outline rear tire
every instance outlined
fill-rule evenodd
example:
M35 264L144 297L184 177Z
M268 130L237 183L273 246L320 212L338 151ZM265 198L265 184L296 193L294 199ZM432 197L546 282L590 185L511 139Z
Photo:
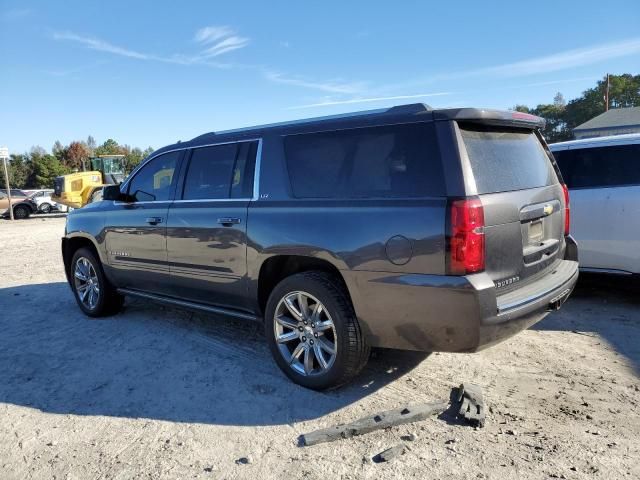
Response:
M312 271L293 275L281 281L273 290L268 300L265 315L265 334L274 359L282 371L295 383L310 389L321 390L338 387L352 380L367 363L370 349L361 330L346 289L337 278L324 272Z
M75 299L83 313L91 317L99 317L112 315L120 311L125 300L108 281L103 271L101 262L96 257L95 253L90 248L80 248L74 253L70 268L69 276Z
M19 205L13 208L14 219L26 219L30 216L31 212L26 206L22 205Z

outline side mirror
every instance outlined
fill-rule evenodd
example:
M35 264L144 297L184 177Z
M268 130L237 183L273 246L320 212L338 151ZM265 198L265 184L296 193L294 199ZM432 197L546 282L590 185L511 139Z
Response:
M115 201L118 200L122 201L125 195L120 192L120 185L109 185L104 187L103 188L103 200L111 200Z

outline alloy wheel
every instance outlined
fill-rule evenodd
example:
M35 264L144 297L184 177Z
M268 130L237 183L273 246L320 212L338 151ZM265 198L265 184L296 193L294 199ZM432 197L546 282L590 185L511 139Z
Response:
M90 310L94 310L97 305L100 293L100 286L96 271L90 261L84 257L79 257L76 262L74 270L74 281L76 293L81 303Z
M337 335L335 325L326 307L316 298L308 293L301 291L295 291L287 294L280 300L275 310L274 327L274 334L278 348L282 356L292 369L301 375L308 376L322 374L329 370L334 364L337 354Z

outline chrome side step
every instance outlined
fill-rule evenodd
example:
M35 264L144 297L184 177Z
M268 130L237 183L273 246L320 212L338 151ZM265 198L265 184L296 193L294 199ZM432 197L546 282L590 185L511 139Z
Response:
M248 313L241 312L234 310L220 307L216 307L173 298L124 288L120 288L116 290L121 294L142 298L169 305L215 314L238 318L246 320L257 321L260 319L256 316Z

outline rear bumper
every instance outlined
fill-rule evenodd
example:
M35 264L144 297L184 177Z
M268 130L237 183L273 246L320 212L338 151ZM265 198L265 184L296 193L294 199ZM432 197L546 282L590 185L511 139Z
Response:
M558 308L566 301L578 280L578 263L571 260L561 260L550 274L527 286L505 295L497 295L493 281L484 272L466 277L406 274L388 274L376 272L343 272L350 292L359 321L372 346L425 351L474 352L502 341L541 320L551 311Z

